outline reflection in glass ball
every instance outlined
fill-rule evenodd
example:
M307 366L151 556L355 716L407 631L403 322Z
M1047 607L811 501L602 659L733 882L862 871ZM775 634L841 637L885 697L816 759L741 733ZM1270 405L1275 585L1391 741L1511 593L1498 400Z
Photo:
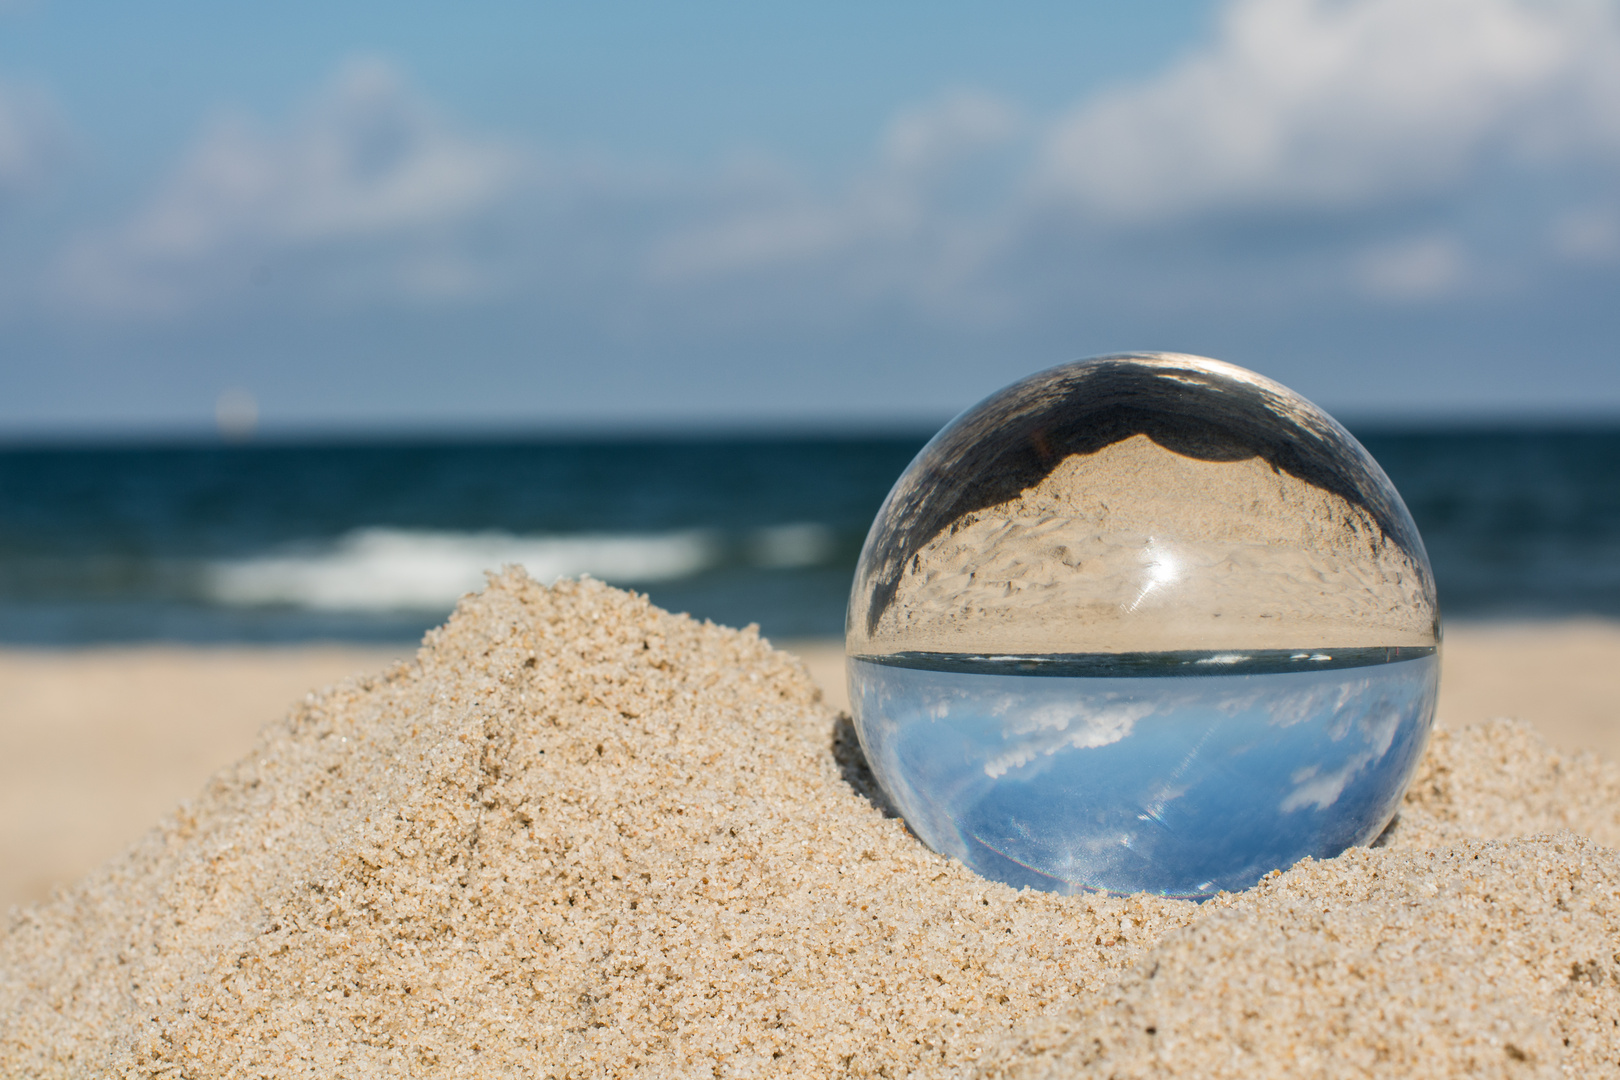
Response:
M930 846L993 880L1054 891L1152 892L1195 899L1244 888L1306 856L1325 858L1375 838L1389 822L1428 740L1437 691L1439 618L1432 575L1417 529L1388 478L1354 438L1321 410L1279 384L1231 364L1179 354L1130 354L1073 363L1034 375L992 396L941 430L898 480L870 528L851 592L846 638L851 699L860 740L878 780L912 829Z

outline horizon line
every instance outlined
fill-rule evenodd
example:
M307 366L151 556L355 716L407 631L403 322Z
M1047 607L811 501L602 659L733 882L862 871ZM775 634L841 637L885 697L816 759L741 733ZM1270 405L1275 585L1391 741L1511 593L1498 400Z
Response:
M248 434L226 434L206 424L0 430L0 452L61 449L292 448L307 446L636 443L727 441L764 442L927 439L952 418L809 418L769 420L724 418L630 421L598 419L559 421L346 423L268 424ZM1545 411L1493 412L1418 412L1348 413L1335 418L1354 434L1379 435L1524 433L1620 433L1620 411Z

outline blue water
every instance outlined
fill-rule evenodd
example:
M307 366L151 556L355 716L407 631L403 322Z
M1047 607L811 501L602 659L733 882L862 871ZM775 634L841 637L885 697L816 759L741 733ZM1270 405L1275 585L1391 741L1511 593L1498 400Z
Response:
M757 622L773 637L840 635L850 579L865 531L888 489L930 433L918 431L885 437L571 439L68 446L0 447L0 643L57 644L154 640L202 641L411 640L443 619L462 587L476 587L480 568L510 559L532 562L537 573L586 573L643 590L662 606L735 625ZM1358 430L1359 436L1395 481L1423 533L1448 618L1588 614L1620 616L1620 428L1576 430Z
M854 562L875 509L927 434L879 438L713 438L432 441L266 445L85 446L0 449L0 642L54 645L143 640L274 642L313 640L411 641L444 619L462 588L478 588L479 569L537 557L536 574L584 573L644 591L665 607L737 626L755 622L775 636L839 635ZM423 596L411 587L471 564L473 580ZM321 584L334 575L363 583L369 595L322 596Z
M971 658L920 655L849 662L850 694L867 760L912 830L929 846L995 881L1053 891L1148 892L1195 899L1248 888L1273 869L1286 868L1306 856L1325 858L1375 838L1391 819L1428 738L1438 686L1438 656L1424 650L1322 650L1293 654L1135 654L1127 657Z

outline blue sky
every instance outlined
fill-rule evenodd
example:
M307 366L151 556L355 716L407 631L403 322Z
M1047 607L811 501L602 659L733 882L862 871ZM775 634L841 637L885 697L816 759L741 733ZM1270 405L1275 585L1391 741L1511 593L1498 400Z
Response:
M1082 355L1139 348L1201 352L1261 370L1346 416L1620 415L1620 8L1598 0L1239 0L1128 5L922 3L779 5L731 3L241 5L0 0L0 437L207 430L222 392L246 392L267 431L891 423L942 418L1025 373Z

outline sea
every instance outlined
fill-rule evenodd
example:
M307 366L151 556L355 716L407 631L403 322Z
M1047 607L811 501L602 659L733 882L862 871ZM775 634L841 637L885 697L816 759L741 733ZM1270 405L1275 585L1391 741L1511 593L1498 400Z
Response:
M754 624L776 640L841 635L849 582L868 525L892 483L932 433L905 431L874 435L469 438L18 445L0 447L0 645L45 647L152 642L201 643L410 642L444 619L459 596L480 586L485 570L518 562L543 581L585 574L644 592L661 606L730 625ZM1620 617L1620 423L1604 426L1351 426L1395 482L1418 524L1436 572L1443 614L1450 619L1541 619L1581 615Z

